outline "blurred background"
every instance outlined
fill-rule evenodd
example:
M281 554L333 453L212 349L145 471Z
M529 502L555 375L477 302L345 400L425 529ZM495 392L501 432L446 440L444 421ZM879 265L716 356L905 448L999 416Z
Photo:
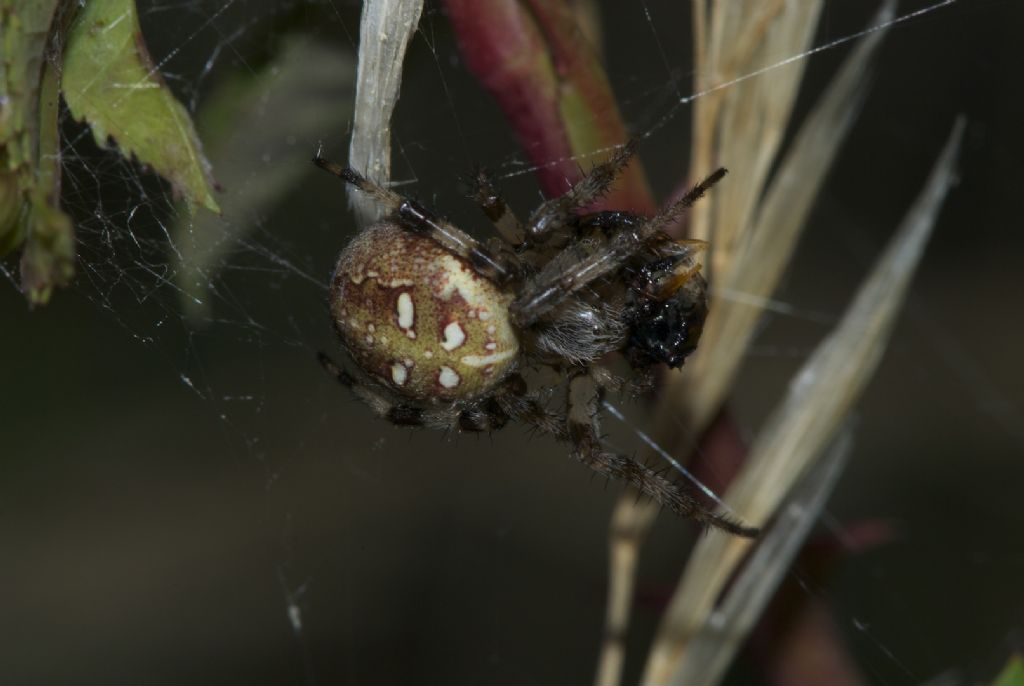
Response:
M0 684L589 683L601 637L607 574L607 523L622 487L593 478L562 446L517 426L482 438L400 430L375 420L319 369L314 352L337 350L328 318L325 285L338 250L356 231L338 182L307 162L321 141L328 158L346 158L360 3L139 2L148 47L166 80L196 117L226 199L224 219L190 221L158 178L94 146L81 125L65 120L65 206L77 220L81 265L74 285L34 312L11 283L0 287L3 439L0 463ZM968 117L959 186L950 194L885 359L856 411L854 455L827 509L834 528L876 531L874 544L791 573L791 602L817 601L831 613L864 684L972 683L990 678L1021 639L1024 626L1024 381L1021 282L1022 94L1024 6L1013 2L962 0L896 27L885 40L869 99L818 200L779 297L791 313L767 315L730 402L742 432L752 434L783 393L790 377L833 324L921 186L958 112ZM496 106L465 71L441 6L430 1L409 52L394 128L394 176L401 188L467 227L486 228L460 180L480 163L496 171L511 203L525 213L539 202L536 182ZM666 121L639 150L659 199L679 185L688 163L689 112L672 101L691 90L690 11L686 2L597 3L607 68L628 125L639 132ZM624 683L636 682L654 629L698 531L663 512L644 549ZM848 35L867 25L874 3L829 0L814 46ZM797 123L848 50L849 45L808 57ZM763 683L755 650L740 657L729 683ZM630 453L640 448L635 435L608 420L613 442ZM629 405L630 426L647 428L644 404ZM827 550L829 532L811 537ZM925 5L903 2L901 15Z

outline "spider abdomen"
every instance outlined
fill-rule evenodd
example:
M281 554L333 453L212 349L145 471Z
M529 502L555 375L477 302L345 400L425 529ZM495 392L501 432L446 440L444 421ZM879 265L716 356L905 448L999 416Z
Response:
M365 230L349 244L340 256L331 284L330 305L336 329L354 360L362 369L398 393L411 398L433 400L469 399L487 393L514 368L520 347L508 315L509 297L490 281L476 273L466 261L443 248L429 237L413 234L393 222L383 221Z

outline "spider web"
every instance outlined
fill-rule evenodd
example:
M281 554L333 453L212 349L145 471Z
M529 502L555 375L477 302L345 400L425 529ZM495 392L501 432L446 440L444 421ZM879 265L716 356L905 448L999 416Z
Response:
M140 2L143 31L160 72L201 124L216 95L244 82L258 86L221 104L226 115L203 136L226 192L242 199L218 220L192 216L149 171L95 146L87 129L64 116L63 203L76 220L79 277L44 310L26 313L14 288L7 289L8 426L0 536L14 561L0 576L16 594L5 613L0 669L10 683L279 683L394 682L573 683L591 678L604 610L607 518L621 487L595 480L568 458L564 447L515 427L480 439L401 431L378 422L323 376L314 353L336 348L327 318L326 285L337 252L355 230L336 179L317 173L307 161L322 142L329 157L344 159L360 5L346 1L264 4L236 0ZM790 575L785 593L830 628L863 683L966 683L993 673L1022 628L1019 483L1024 439L1020 367L1019 236L1010 192L1021 180L1013 106L1021 101L1004 83L1019 71L1021 51L1009 46L1016 6L965 0L948 7L906 2L887 42L869 101L819 200L788 278L772 303L731 398L738 425L751 434L779 399L791 375L840 316L849 296L913 198L955 114L965 110L971 122L959 191L950 200L885 361L859 409L853 458L825 517L826 530ZM483 225L460 179L480 163L494 170L511 204L524 213L539 201L532 170L495 107L462 68L444 13L431 5L410 50L395 125L395 176L405 191L469 228ZM642 152L657 198L667 197L683 179L690 125L689 7L662 0L602 6L606 61L628 125L646 140ZM689 524L662 515L644 549L625 679L632 684L694 534ZM799 123L873 10L853 0L829 0L811 51L779 57L775 68L806 59L807 74L794 119ZM733 684L783 680L785 671L756 637L729 678ZM627 405L621 423L607 419L611 442L626 452L639 452L647 425L643 405ZM804 636L786 667L829 648ZM0 265L15 286L14 263Z

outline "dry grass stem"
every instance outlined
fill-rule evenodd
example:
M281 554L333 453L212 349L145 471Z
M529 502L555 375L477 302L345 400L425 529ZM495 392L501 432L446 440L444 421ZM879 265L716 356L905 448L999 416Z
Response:
M758 151L753 171L758 187L752 188L743 162L744 150L728 148L721 153L727 164L734 158L743 172L732 175L743 179L723 186L742 186L735 204L739 205L763 195L763 200L755 209L718 210L712 234L717 237L728 226L740 226L743 230L732 238L723 262L717 243L712 243L718 270L713 272L715 293L705 332L704 355L697 354L685 374L677 376L670 393L678 402L685 399L690 423L702 428L719 409L726 396L764 308L760 305L772 294L791 257L817 193L859 111L859 106L867 90L871 63L886 32L878 30L864 37L846 60L799 131L766 192L761 190L770 161ZM892 19L895 2L886 2L871 22L874 26ZM784 128L775 126L766 138L748 141L751 145L776 144L775 132ZM719 201L718 208L730 202L727 198ZM728 296L733 293L745 296L738 299Z
M798 54L810 46L822 2L818 1L793 4L780 8L781 2L764 2L758 11L747 11L728 3L713 3L709 21L705 16L703 0L694 0L694 24L697 37L695 60L697 68L694 92L708 94L694 101L694 121L691 150L690 178L699 178L721 164L742 170L742 180L730 179L729 188L717 188L714 197L694 207L690 218L692 237L713 241L712 275L729 263L735 241L748 225L745 220L763 188L764 178L788 124L789 116L804 69L804 61L799 61L734 87L714 90L718 86L777 61L779 56Z
M873 374L884 348L914 271L922 255L942 203L955 179L955 162L965 123L959 119L923 190L834 331L822 342L792 381L787 397L771 416L753 444L746 467L729 491L729 501L753 523L765 522L774 513L800 476L807 472L824 446L830 441ZM650 654L643 683L648 686L665 684L687 658L691 639L701 631L711 617L715 602L753 542L712 531L696 547L669 607Z
M625 657L625 637L627 632L636 575L636 566L643 539L658 511L656 507L635 507L630 501L620 500L613 514L610 529L609 563L612 573L609 583L606 611L604 642L601 650L595 686L615 686L620 683Z
M691 236L712 241L711 276L716 289L701 347L682 374L671 376L655 414L655 436L671 450L701 435L723 402L763 309L790 259L812 201L855 116L856 106L866 89L868 66L885 32L879 30L862 39L799 132L795 144L772 179L770 191L765 192L769 174L787 128L805 65L803 59L725 89L714 88L809 49L822 7L821 1L800 3L765 2L757 12L740 11L732 4L694 0L693 9L696 74L694 92L707 94L695 100L690 176L695 178L721 163L737 171L690 212ZM628 605L630 598L614 598L615 589L632 589L632 583L619 577L633 574L632 567L616 566L614 554L610 571L610 604ZM635 509L637 521L652 522L657 508L626 493L618 507ZM891 18L895 3L886 1L871 23L875 27ZM616 627L605 626L610 636Z
M848 428L841 432L826 453L794 487L777 517L763 533L753 553L731 585L727 594L690 643L687 656L669 682L675 686L694 684L714 685L720 681L736 653L765 608L823 509L843 470L852 446L851 432Z
M417 27L423 7L423 0L366 0L362 11L358 55L356 95L348 165L384 186L391 180L391 119L400 91L403 60L408 44ZM371 198L349 186L348 195L358 226L363 227L379 218L382 210Z

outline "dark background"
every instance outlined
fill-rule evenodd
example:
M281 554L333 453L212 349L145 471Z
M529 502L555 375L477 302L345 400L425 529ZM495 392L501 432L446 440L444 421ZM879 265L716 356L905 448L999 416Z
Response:
M568 458L566 448L516 427L482 439L402 431L376 421L323 375L312 353L334 349L322 288L262 268L259 252L243 245L229 256L221 278L233 296L202 328L186 323L173 290L117 258L95 264L47 307L30 313L14 287L0 287L3 439L0 471L0 683L427 683L541 684L591 682L601 635L606 577L606 524L620 488L595 479ZM959 186L951 193L887 355L858 407L853 458L828 508L837 523L888 520L895 535L882 546L844 560L803 592L828 605L870 683L922 683L948 670L979 679L990 676L1024 628L1024 518L1020 497L1024 476L1021 187L1021 4L964 0L892 30L883 47L872 95L825 186L779 298L807 315L769 317L742 371L731 402L743 431L751 436L799 366L834 321L918 191L958 112L969 117ZM411 49L395 129L395 178L414 180L407 189L464 224L481 225L456 180L478 162L509 172L520 157L498 111L460 67L444 15L432 4ZM184 3L143 6L143 25L154 56L175 55L162 69L184 98L265 59L267 40L289 27L348 49L358 32L358 5ZM605 3L605 51L614 86L630 124L641 129L666 113L669 74L689 93L689 9L682 2ZM335 179L311 172L301 188L260 222L255 241L325 281L337 251L354 229ZM644 550L626 683L637 678L647 643L695 535L692 525L662 514ZM688 112L682 111L640 150L660 198L686 173ZM869 3L834 0L827 3L815 45L860 30L871 14ZM93 255L104 234L91 220L90 183L72 181L68 206L82 218L82 250ZM844 55L847 47L811 57L798 109L805 112ZM512 201L525 210L537 202L533 179L524 174L506 182ZM345 121L322 138L336 159L346 151ZM132 167L116 166L95 185L131 186ZM71 165L103 165L103 153L79 145ZM306 164L316 141L302 141L286 164ZM230 46L210 74L200 77L217 46ZM759 670L749 663L732 677L746 684ZM301 612L301 632L289 622L289 603ZM643 406L632 407L634 422L646 427ZM669 59L667 68L652 38L656 33Z

